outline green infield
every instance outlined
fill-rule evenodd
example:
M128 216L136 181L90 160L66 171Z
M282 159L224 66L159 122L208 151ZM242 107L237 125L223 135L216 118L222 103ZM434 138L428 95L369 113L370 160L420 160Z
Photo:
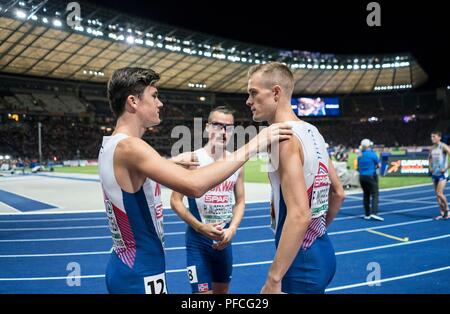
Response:
M265 171L265 161L259 159L248 161L245 166L245 182L260 183L268 183L268 177ZM429 177L379 177L380 188L389 188L407 186L419 184L430 183L431 181ZM60 167L54 168L54 172L65 173L97 174L98 174L98 166L86 166L84 167ZM352 163L350 159L354 160L355 156L354 155L349 157L349 167Z

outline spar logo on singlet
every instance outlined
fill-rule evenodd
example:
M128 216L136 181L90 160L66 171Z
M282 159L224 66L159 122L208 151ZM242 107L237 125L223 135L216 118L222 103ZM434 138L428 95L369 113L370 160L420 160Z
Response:
M328 170L325 164L319 162L319 166L318 173L315 177L312 185L311 204L311 209L312 217L316 218L323 215L327 213L328 207L328 203L329 193L331 182L328 174Z
M225 204L230 202L229 196L227 195L205 195L204 200L205 203L210 204Z

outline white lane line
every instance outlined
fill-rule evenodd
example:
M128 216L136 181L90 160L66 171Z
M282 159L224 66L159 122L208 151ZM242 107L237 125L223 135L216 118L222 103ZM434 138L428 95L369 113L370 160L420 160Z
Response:
M57 238L51 238L31 239L18 239L4 240L0 240L0 243L11 243L32 242L43 242L64 241L73 241L92 240L107 239L111 239L111 236L97 236L93 237L77 237Z
M253 244L266 243L273 242L276 240L272 239L262 239L264 240L247 241L237 242L233 242L232 244L233 246L242 245ZM165 248L165 251L184 250L187 248L183 246L181 247L177 247Z
M108 228L108 225L99 225L95 226L84 226L62 227L57 227L35 228L0 228L0 232L5 231L37 231L60 230L82 229L97 228ZM379 213L379 216L383 216L401 213L413 212L436 207L435 205L428 205L430 206L425 206L409 209L391 211L383 213ZM348 220L353 219L360 218L364 217L363 213L362 215L353 215L345 217L339 217L334 219L334 221ZM252 216L246 218L248 219L263 218L270 217L270 215L259 215L257 216ZM170 222L167 224L183 224L185 221L180 221L178 222ZM256 228L263 228L260 226L255 226L251 227L241 227L244 228L249 228L247 229ZM182 234L181 232L176 234Z
M427 219L423 219L406 222L391 224L384 225L373 227L367 227L355 229L345 230L341 231L329 232L328 235L336 235L367 231L369 229L382 229L387 228L421 223L426 222L433 222L435 219L429 218ZM35 239L31 238L27 239L18 239L0 240L0 243L19 242L37 242L56 241L87 240L106 239L110 239L112 236L96 236L94 237L79 237L57 238L49 238ZM272 226L268 225L257 225L259 226L254 226L238 228L238 230L268 229ZM165 236L184 235L185 231L179 232L171 232L165 233Z
M384 225L373 227L368 227L341 231L329 232L328 235L336 235L352 233L367 231L369 229L381 229L393 227L408 225L421 223L428 222L433 222L434 220L433 218L429 218L427 219L423 219L406 222Z
M379 280L370 281L354 284L348 285L329 288L324 291L326 292L330 292L335 291L355 288L363 286L369 286L386 282L394 281L421 276L437 272L445 271L450 270L450 266L444 266L446 267L437 268L425 271L414 273L399 276L387 278Z
M414 277L431 273L448 270L450 266L443 267L415 273L383 279L378 281L374 281L354 284L350 285L328 288L325 292L354 288L356 287L391 281ZM0 278L0 281L27 281L50 280L66 280L68 277L32 277L30 278ZM266 261L254 262L235 264L233 264L233 267L244 267L271 264L273 260L268 260ZM106 276L103 274L101 275L92 275L73 277L69 278L78 278L82 279L93 278L102 278ZM173 273L184 272L187 270L183 268L181 269L167 270L166 273ZM439 239L443 237L433 237L435 238L424 239L414 242L417 243L423 242L426 240L431 241L431 239ZM450 236L449 233L446 237ZM410 245L413 242L409 242ZM404 242L399 244L405 244Z
M59 230L70 230L75 229L73 230L80 229L105 229L109 227L106 225L94 225L92 226L81 226L61 227L56 227L36 228L4 228L0 229L0 233L2 231L40 231Z
M376 250L388 248L405 245L410 245L418 243L426 242L450 237L450 234L443 235L429 238L427 238L406 242L398 243L387 245L366 248L346 251L336 252L336 255L344 255ZM34 254L12 255L0 255L0 258L9 258L32 257L51 257L60 256L99 255L110 254L112 251L112 249L108 251L80 252L74 253L62 253L40 254ZM232 243L235 245L242 245L246 244L259 243L274 242L274 239L265 239L263 240L251 241ZM181 247L174 247L170 248L166 248L165 251L176 250L181 250Z
M346 251L336 252L336 256L340 255L344 255L357 253L371 251L388 248L406 245L411 245L413 244L427 242L446 238L450 237L450 234L445 234L447 235L444 235L428 238L417 240L407 242L403 242L386 245L373 247L366 248Z

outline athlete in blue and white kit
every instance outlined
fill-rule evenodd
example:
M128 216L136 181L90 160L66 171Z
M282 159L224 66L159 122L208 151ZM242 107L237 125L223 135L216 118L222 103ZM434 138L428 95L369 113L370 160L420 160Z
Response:
M291 108L291 100L294 84L293 74L288 67L280 63L273 62L252 67L248 74L248 96L247 104L252 110L254 121L267 121L270 125L281 121L291 124L295 135L290 140L280 143L278 151L271 146L270 157L271 171L269 175L272 188L272 223L275 233L276 253L261 293L323 293L334 276L336 262L334 249L325 231L336 215L344 199L344 192L327 152L324 140L315 126L298 119Z
M242 167L226 180L206 193L201 198L188 198L189 210L184 206L182 193L172 192L171 203L172 209L188 224L186 232L187 266L188 277L193 293L206 293L223 294L228 293L232 272L232 250L231 241L243 217L245 205L244 178L244 170ZM206 127L208 134L208 143L202 148L194 152L200 167L208 165L220 158L225 154L229 154L226 150L226 146L233 134L234 128L234 119L232 111L225 107L221 106L213 109L210 113Z
M448 172L449 167L448 162L448 158L450 154L450 150L449 146L441 142L441 132L437 131L433 131L431 135L431 140L433 144L430 151L429 160L429 168L431 173L436 195L437 199L440 209L440 215L434 218L437 220L444 219L444 220L448 219L448 215L449 209L448 202L446 196L444 192L446 183L449 179Z
M159 78L159 74L149 69L135 68L123 68L114 72L108 83L108 98L113 112L117 119L116 127L112 135L104 137L99 156L99 172L110 229L112 234L113 248L106 270L106 280L107 288L110 293L167 293L165 274L165 266L163 222L163 214L161 202L161 184L191 197L199 197L226 179L241 168L245 161L272 142L288 139L291 133L290 127L282 124L263 130L245 146L209 165L193 170L189 170L161 157L151 146L141 139L147 128L160 123L159 110L164 106L158 98L158 91L155 85Z

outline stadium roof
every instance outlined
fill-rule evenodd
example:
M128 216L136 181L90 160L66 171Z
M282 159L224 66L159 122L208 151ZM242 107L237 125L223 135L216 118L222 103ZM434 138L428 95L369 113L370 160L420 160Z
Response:
M130 16L81 2L82 15L78 25L73 29L66 24L66 2L57 0L43 1L10 1L0 0L0 72L86 81L105 82L115 69L128 66L149 67L161 73L160 85L165 88L240 93L246 92L246 74L251 65L276 60L288 64L294 73L295 83L294 94L345 94L415 88L425 82L428 76L411 54L356 56L324 54L301 51L288 51L252 45L202 34Z

